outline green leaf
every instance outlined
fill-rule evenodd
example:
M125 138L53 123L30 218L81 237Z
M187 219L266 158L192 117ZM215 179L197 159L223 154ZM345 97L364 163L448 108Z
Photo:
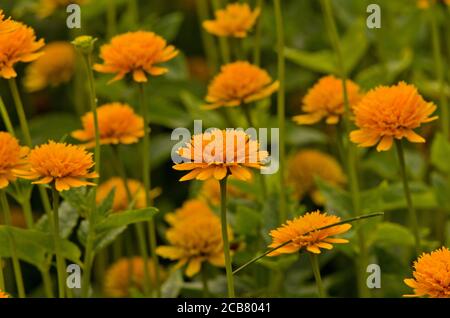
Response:
M176 298L178 297L183 286L183 278L181 270L175 270L177 271L172 271L169 276L162 285L161 288L162 296L165 298Z
M79 119L70 113L54 112L50 113L36 117L31 118L28 122L30 131L30 135L32 136L32 143L35 145L44 143L50 140L58 141L63 136L69 133L74 130L79 128L80 124Z
M59 207L59 222L60 234L61 238L68 238L77 224L78 223L79 215L77 212L68 202L64 201ZM43 215L40 219L36 224L36 229L46 233L50 233L47 215Z
M440 206L444 208L447 207L447 211L450 204L450 198L448 194L450 192L449 189L449 183L447 179L443 176L436 172L432 172L431 177L431 183L435 193L438 202Z
M352 209L353 211L351 200L349 193L344 190L325 181L316 175L315 181L316 185L320 191L325 200L326 210L331 213L338 215L345 218L352 214Z
M437 133L432 143L431 150L431 163L438 169L442 172L448 173L450 170L450 160L449 162L450 154L450 143L441 133Z
M72 188L69 190L61 192L61 195L65 201L69 203L73 207L74 207L79 214L83 217L87 215L91 209L91 203L92 197L94 193L92 190L89 190L85 187L81 187L79 188Z
M287 270L298 260L299 256L299 254L293 254L289 255L285 255L275 258L264 258L259 260L258 263L263 266L271 270L278 271L283 271Z
M137 210L126 211L118 213L111 214L101 222L96 225L96 232L108 231L125 226L127 226L130 224L142 222L151 220L158 211L156 208L151 207Z
M182 12L172 12L158 19L152 29L152 31L156 33L161 36L168 41L172 41L176 37L183 22L184 16Z
M236 233L244 235L249 235L255 236L257 234L262 222L262 215L256 211L246 206L240 205L237 209L236 215L235 226L234 226Z
M386 222L382 222L377 225L375 230L368 238L368 246L378 245L383 247L402 246L414 246L414 237L409 229L401 225L396 223Z

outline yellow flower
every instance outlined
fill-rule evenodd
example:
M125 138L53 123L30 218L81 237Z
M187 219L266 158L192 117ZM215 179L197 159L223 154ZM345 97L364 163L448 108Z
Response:
M212 178L207 180L203 182L199 192L199 197L203 200L214 206L219 206L221 198L220 197L220 185L217 180ZM245 199L250 197L250 195L242 191L237 187L236 187L231 182L227 184L227 195L233 198L241 198ZM228 181L232 181L234 178L230 176Z
M174 58L178 53L174 46L168 45L163 38L151 32L141 31L136 32L130 32L113 37L110 44L102 45L100 56L103 60L105 64L95 64L94 69L99 72L106 73L116 73L116 75L111 81L121 80L127 74L131 72L135 82L146 82L147 78L146 73L155 76L164 75L168 70L162 67L156 65L166 62Z
M340 118L345 112L342 80L330 75L322 78L311 88L303 99L302 104L303 102L302 110L307 114L299 115L292 118L297 124L314 124L325 118L327 124L337 124ZM348 95L350 105L355 105L361 98L360 90L359 86L352 81L348 80L346 84Z
M0 291L0 299L3 298L10 298L10 296L6 293L1 290Z
M291 157L288 163L288 169L287 182L293 187L295 197L299 200L303 199L305 195L309 195L314 202L319 205L323 204L324 200L316 186L315 181L315 177L318 177L334 185L339 186L346 183L346 177L339 163L332 157L325 153L315 150L308 149L297 152L293 157Z
M404 295L408 297L418 297L427 296L433 298L450 298L450 249L444 247L430 253L423 253L418 260L414 262L414 267L415 271L413 273L414 278L406 279L403 281L414 290L414 295Z
M221 232L221 224L219 219L208 207L204 202L202 208L198 210L198 205L201 201L196 203L196 209L188 210L189 205L183 207L183 212L173 215L173 223L166 233L167 239L170 245L157 247L157 254L165 258L172 260L177 260L176 268L179 268L187 264L185 272L187 276L192 277L200 271L203 262L208 262L213 265L219 267L224 267L225 263L223 251L223 244ZM232 240L232 232L229 227L229 235Z
M81 5L87 2L87 0L40 0L40 1L37 7L37 11L38 15L40 18L44 18L49 16L53 14L56 10L61 9L65 14L66 8L69 4L76 4Z
M106 272L104 284L104 290L107 296L110 297L121 298L130 297L133 289L141 294L144 292L143 286L144 276L144 260L140 257L135 257L131 258L124 258L120 259L110 266ZM155 280L155 272L154 263L149 260L147 264L150 278L153 286ZM160 271L160 278L165 278L165 273Z
M212 212L208 205L204 201L197 199L192 199L183 203L182 207L178 209L172 213L168 213L165 215L165 219L169 224L174 225L178 222L180 222L189 217L201 217L206 215L209 216Z
M251 172L246 168L252 168L261 169L268 157L267 151L260 151L258 141L249 139L251 137L241 130L216 130L202 134L194 135L190 143L178 150L178 154L183 158L189 162L180 163L173 166L174 170L187 171L191 171L179 180L184 181L195 179L203 181L212 178L219 180L223 179L228 175L233 175L236 179L246 181L252 177Z
M307 251L316 254L321 254L321 249L332 249L334 243L348 243L348 240L334 237L333 236L347 232L351 228L351 224L346 224L335 226L325 229L315 231L307 235L303 234L325 226L340 222L341 218L333 215L328 215L319 211L314 211L288 221L280 227L270 232L272 238L272 242L269 247L274 248L288 241L292 240L292 242L284 246L269 254L269 256L276 256L282 254L288 254L298 252L304 248Z
M25 162L24 158L27 154L29 152L29 148L25 147L20 147L18 140L10 134L6 132L0 132L0 189L6 188L9 184L9 182L16 180L16 174L14 171L15 169L19 169L24 166Z
M208 88L208 93L205 100L208 104L203 107L206 109L214 109L220 107L232 107L239 106L243 104L248 104L266 98L279 89L279 81L273 82L268 73L260 68L245 61L239 61L222 66L221 71L212 81Z
M68 190L74 187L79 187L91 185L95 185L95 183L89 182L83 179L96 178L99 176L94 172L88 172L94 165L92 158L92 153L88 153L83 147L61 143L57 143L52 140L47 143L36 147L29 153L27 160L28 164L26 169L17 170L17 174L22 178L33 180L38 179L32 184L45 184L54 183L56 190L61 191Z
M228 4L225 9L215 11L215 20L208 20L203 22L203 26L208 32L217 36L228 37L242 38L246 37L250 29L254 26L257 19L260 14L260 8L256 8L253 12L249 5L245 3L242 4L238 3Z
M43 50L43 55L38 59L29 65L26 70L26 75L24 79L24 85L28 92L33 92L44 89L49 86L53 87L65 83L69 82L72 77L74 71L76 55L72 45L66 42L54 42L45 46Z
M430 117L432 113L437 109L433 103L425 101L414 86L401 82L397 85L388 87L381 86L368 92L358 104L354 107L355 121L359 129L350 133L350 140L362 147L371 147L378 143L377 151L385 151L390 149L393 143L394 138L398 140L405 138L411 142L420 143L424 143L425 139L412 130L420 127L422 123L427 123L437 119L437 116Z
M109 103L101 106L97 108L98 122L100 134L100 142L102 145L109 144L128 144L137 143L139 139L144 136L144 125L142 117L136 114L133 109L128 104L114 103ZM95 134L94 117L92 112L89 112L82 117L83 130L77 130L71 133L72 137L84 142L88 142L84 146L88 148L91 148L95 146Z
M123 179L118 177L113 177L99 185L97 190L96 197L97 202L99 203L106 199L110 192L114 189L115 191L112 209L116 212L128 210L130 204ZM131 195L134 208L139 209L146 207L146 203L144 187L142 183L137 180L131 179L127 179L127 185ZM156 198L161 192L159 188L154 188L156 189L151 190L150 195L152 198Z
M0 77L7 79L14 78L18 75L14 69L14 65L19 62L32 62L41 56L43 52L36 52L44 46L44 40L42 39L36 41L35 33L33 29L19 22L17 22L11 19L3 20L4 17L2 11L0 14Z

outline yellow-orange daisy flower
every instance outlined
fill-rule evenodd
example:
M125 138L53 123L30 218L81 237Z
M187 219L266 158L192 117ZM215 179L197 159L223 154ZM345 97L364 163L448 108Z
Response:
M341 221L340 217L332 215L328 215L319 211L314 211L288 221L280 227L270 232L272 238L272 242L269 247L274 248L282 244L292 240L292 242L280 248L269 254L269 256L276 256L282 254L296 253L303 249L314 254L321 254L321 249L332 249L334 243L348 243L348 240L334 237L333 236L347 232L351 228L351 224L343 224L320 230L314 231L316 229L337 223ZM304 235L313 230L314 232Z
M208 205L204 201L197 199L192 199L183 203L181 208L175 210L175 212L165 214L165 219L169 224L173 225L184 220L185 219L192 216L198 217L206 214L208 215L212 212Z
M406 279L403 281L410 287L414 289L414 295L404 295L410 297L420 297L425 296L433 298L450 298L450 251L447 247L443 247L430 253L423 253L418 260L414 262L414 267L415 271L413 273L414 278Z
M425 101L414 86L401 82L398 84L390 87L382 86L376 88L368 92L358 104L354 108L355 120L358 130L351 132L350 137L351 141L358 144L361 147L370 147L378 144L377 151L385 151L390 149L393 143L394 138L398 140L405 138L410 142L421 143L425 142L425 139L413 131L424 123L430 122L438 118L436 116L430 117L437 108L433 103Z
M212 81L208 88L208 93L205 100L208 104L203 107L206 109L214 109L220 107L233 107L251 103L266 98L279 89L279 81L273 82L269 74L260 68L245 61L239 61L222 66L221 71Z
M97 173L88 171L95 165L92 158L92 153L88 153L83 147L61 143L57 143L53 141L49 141L48 143L35 147L29 154L27 158L27 165L26 169L16 170L16 173L22 178L34 180L33 184L54 184L57 191L63 191L75 187L79 187L96 184L85 180L98 177Z
M18 75L14 69L14 65L19 62L32 62L42 55L42 52L38 52L44 45L44 40L42 39L37 41L34 30L32 28L11 19L3 20L3 15L1 12L0 17L0 28L2 32L0 32L0 77L7 79L14 78Z
M29 148L20 146L18 140L10 134L6 132L0 132L0 189L7 187L11 181L15 181L16 179L15 169L19 169L24 166L25 162L25 157L29 151Z
M24 85L28 92L33 92L44 89L49 86L54 87L69 82L72 77L74 71L76 55L73 46L66 42L54 42L45 46L43 50L43 55L27 67L24 81Z
M221 198L220 195L220 183L216 179L212 178L207 180L203 182L199 192L199 198L205 201L214 206L219 206ZM234 198L240 198L245 199L250 197L251 195L241 190L231 182L227 183L227 196ZM233 176L230 176L229 181L234 181L233 180Z
M144 288L143 284L144 280L144 260L140 257L135 257L131 258L121 258L109 267L106 273L104 283L104 289L105 293L108 297L121 298L131 297L133 290L142 295L144 292ZM155 273L154 262L149 260L147 263L149 275L153 286L155 282ZM164 279L166 275L160 268L160 279Z
M135 82L146 82L147 78L146 73L155 76L164 75L169 69L157 65L166 62L174 58L178 53L174 46L168 45L166 41L161 37L151 32L141 31L136 32L130 32L113 37L110 44L102 45L100 55L103 60L103 64L95 64L94 69L99 72L104 73L115 73L116 75L111 81L121 80L127 73L131 73Z
M125 184L123 179L119 177L113 177L99 185L96 194L96 198L98 203L99 203L106 199L110 192L114 190L114 197L113 201L112 210L116 212L123 211L129 209L130 201L129 203L127 191L125 187ZM134 208L139 209L146 207L146 201L144 187L140 181L132 179L127 179L127 186L130 192ZM156 189L151 190L150 195L152 198L156 198L161 192L159 188L154 188Z
M66 10L66 7L71 4L76 4L81 5L87 2L89 0L40 0L39 4L37 6L37 13L39 17L43 18L47 17L51 15L57 10L61 9L65 14Z
M1 290L0 291L0 298L10 298L10 296L6 293Z
M346 177L344 172L339 163L334 158L327 154L317 150L307 149L298 152L289 159L288 166L287 183L293 187L294 195L297 200L301 200L308 194L314 202L319 205L324 203L324 199L317 188L315 178L317 177L333 185L340 186L346 183Z
M337 124L340 118L345 112L344 102L343 85L342 80L330 75L322 78L310 89L302 101L302 110L307 114L304 114L293 117L294 121L299 124L314 124L325 118L327 124ZM350 105L355 105L361 98L360 87L349 79L346 83L348 98Z
M260 151L258 142L252 139L243 130L221 130L215 129L210 132L194 135L190 142L184 147L178 149L178 154L186 161L173 166L174 170L187 171L191 171L179 180L184 181L195 179L203 181L212 178L220 180L231 174L237 179L246 181L252 178L251 172L246 168L252 168L261 169L268 157L267 151Z
M101 106L97 108L98 122L101 144L128 144L137 143L139 139L144 136L144 127L143 118L135 113L133 109L128 104L114 103L110 103ZM84 146L91 148L95 146L95 134L94 117L92 112L89 112L82 117L82 121L83 129L72 132L72 137L84 142L88 142Z
M175 221L165 234L170 245L157 247L157 254L165 258L172 260L177 260L176 269L187 265L185 272L187 276L192 277L200 271L203 262L208 262L213 265L219 267L224 267L225 263L223 251L223 244L220 219L211 211L207 212L209 207L204 203L204 205L201 210L192 210L188 213L185 209L182 216L175 216ZM229 227L229 235L232 239L232 232Z
M203 26L208 32L217 36L227 37L244 38L252 28L254 26L257 19L260 14L260 8L256 8L252 11L249 5L245 3L234 3L226 6L226 8L215 12L215 20L208 20L203 22Z

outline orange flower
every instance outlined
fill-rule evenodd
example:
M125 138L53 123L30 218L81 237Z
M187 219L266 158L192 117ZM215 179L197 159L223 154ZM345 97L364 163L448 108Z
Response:
M311 88L303 99L303 104L302 109L306 114L293 117L294 121L299 124L314 124L325 118L327 124L337 124L340 118L345 112L342 80L330 75L322 78ZM348 80L346 84L348 95L350 105L355 105L361 98L360 90L359 86L352 81Z
M1 290L0 291L0 299L3 298L3 299L6 298L10 298L10 296L6 293Z
M56 143L50 140L48 143L35 147L29 154L27 158L28 164L26 169L17 170L16 174L22 178L33 180L38 179L32 184L45 184L54 183L56 190L61 191L68 190L74 187L79 187L91 185L96 185L83 179L98 178L97 174L89 171L94 165L92 158L92 154L87 152L83 147L61 143Z
M156 65L173 59L178 53L174 46L168 45L163 38L151 32L138 31L136 32L130 32L113 37L110 44L102 45L100 55L105 64L95 64L94 69L99 72L104 73L116 73L116 75L111 81L121 80L127 74L131 72L135 82L147 82L146 72L153 76L157 76L165 74L168 70L162 67Z
M136 114L133 109L128 104L114 103L109 103L101 106L97 108L98 122L100 134L100 142L102 145L109 144L128 144L137 143L140 138L144 136L144 125L142 117ZM82 117L83 130L77 130L71 133L72 137L84 142L88 142L85 146L89 148L95 147L95 134L94 117L92 112L89 112Z
M192 199L183 203L182 207L178 209L172 213L168 213L165 215L165 219L169 224L174 225L178 222L180 222L189 217L195 216L196 217L202 216L206 214L210 214L212 212L208 205L204 201L196 199Z
M193 136L190 143L178 150L178 154L183 158L189 161L172 166L176 170L185 171L189 170L191 171L179 180L184 181L195 179L200 180L206 180L212 178L219 180L223 179L228 175L232 175L237 179L246 181L252 177L251 172L246 168L252 168L261 169L268 157L267 151L260 151L258 142L255 140L251 140L249 135L240 130L224 130L222 131L217 129L210 132Z
M203 106L207 109L213 109L224 106L229 107L239 106L243 104L248 104L268 97L278 89L279 85L278 81L273 82L268 73L256 66L244 61L239 61L222 66L221 71L212 81L208 88L208 93L205 100L210 104Z
M18 75L17 74L14 69L14 65L19 62L30 62L35 60L42 55L42 52L36 52L45 45L43 39L36 41L35 33L33 29L11 19L4 20L4 16L1 10L0 13L0 77L7 79L14 78Z
M26 75L24 79L24 85L28 92L34 92L43 89L48 86L57 86L63 83L69 82L72 76L74 71L76 55L72 45L66 42L54 42L45 46L42 52L45 54L29 65L26 70Z
M207 180L203 182L199 192L199 198L205 201L214 206L219 206L221 198L220 195L220 184L217 179L212 178ZM227 195L233 198L247 199L251 197L251 195L241 190L231 182L227 183ZM230 175L229 181L233 181L234 177ZM249 181L251 182L251 178Z
M253 12L249 5L245 3L242 4L238 3L228 4L225 9L215 11L215 20L208 20L203 22L203 26L208 32L217 36L228 37L242 38L246 37L250 29L254 26L257 19L260 14L260 8L256 8Z
M351 224L346 224L335 226L325 229L315 231L307 235L303 234L325 226L340 222L341 218L333 215L328 215L319 211L314 211L288 221L280 227L270 232L272 238L272 242L269 247L274 248L282 244L292 240L292 242L284 246L269 254L269 256L276 256L282 254L296 253L304 248L309 252L316 254L321 254L321 248L326 249L332 249L334 243L348 243L348 239L334 238L333 236L347 232L351 228Z
M29 151L29 147L20 147L18 140L10 134L6 132L0 132L0 189L6 188L9 184L9 182L16 180L16 175L13 170L23 167L25 163L25 157Z
M381 86L370 91L366 95L354 108L356 123L359 129L350 133L351 142L358 143L360 147L371 147L378 143L377 151L385 151L390 149L393 143L394 138L398 140L405 138L411 142L420 143L424 143L426 140L412 130L419 127L423 124L437 119L437 116L429 117L436 110L436 106L432 103L424 100L413 85L409 85L401 81L399 84L391 87Z
M81 5L87 2L87 0L40 0L40 2L37 7L38 9L38 16L42 18L48 17L48 16L52 15L55 11L59 9L63 10L64 13L66 8L69 4L76 4Z
M408 297L418 297L427 296L433 298L450 298L450 249L444 247L430 253L423 253L418 260L414 262L414 268L415 270L413 274L414 278L406 279L404 281L408 286L414 289L414 295L404 295Z

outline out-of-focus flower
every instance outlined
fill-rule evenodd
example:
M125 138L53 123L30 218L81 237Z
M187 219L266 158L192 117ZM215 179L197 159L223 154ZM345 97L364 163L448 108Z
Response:
M266 98L279 89L279 81L273 82L269 74L260 68L245 61L239 61L222 66L221 71L212 81L208 88L208 93L205 100L208 104L203 107L206 109L213 109L221 107L232 107L239 106L243 104L248 104Z
M344 102L343 85L342 80L330 75L322 78L311 88L303 99L302 110L307 114L299 115L292 118L297 124L314 124L325 118L327 124L337 124L345 111ZM360 87L349 79L346 83L349 103L351 106L356 104L361 98Z
M303 249L314 254L321 254L321 249L333 249L333 244L340 243L348 243L348 240L334 237L333 236L347 232L351 228L351 224L343 224L320 230L315 231L313 230L323 227L337 223L341 221L340 217L332 215L328 215L319 211L314 211L288 221L280 227L270 232L272 238L272 242L269 247L274 248L282 244L292 240L292 242L284 246L269 254L269 256L276 256L282 254L286 254L295 253ZM304 235L311 231L315 232Z
M208 262L215 266L224 267L225 263L223 251L223 242L221 232L221 224L219 218L209 210L207 205L203 202L203 207L198 210L192 210L188 211L189 205L184 207L181 213L175 213L171 219L172 226L167 230L166 235L168 241L170 245L157 247L157 254L165 258L178 261L175 267L179 268L187 264L185 272L187 276L192 277L200 271L203 262ZM232 231L228 227L229 236L232 240ZM199 201L195 207L198 207ZM190 205L191 208L195 206Z
M305 195L309 195L316 204L323 204L324 200L316 186L315 181L315 177L318 177L327 182L337 186L342 185L346 183L346 177L339 163L332 157L325 153L312 149L308 149L297 152L288 162L288 169L287 182L293 187L295 197L300 201Z
M414 262L414 267L415 271L413 273L414 278L406 279L403 281L410 287L414 289L414 295L404 295L407 297L420 297L425 296L433 298L450 298L450 249L443 247L430 253L423 253L418 260Z
M114 198L112 208L114 212L124 211L128 209L130 204L125 186L124 179L117 177L113 177L99 185L97 190L96 197L98 203L99 203L106 199L110 192L114 190ZM140 181L132 179L127 179L127 185L130 192L134 208L139 209L146 207L146 201L144 187ZM160 188L155 188L150 192L150 196L154 199L159 195L161 191Z
M110 44L102 45L100 55L103 60L103 64L95 64L94 69L99 72L104 73L115 73L116 75L110 82L124 78L126 74L131 73L135 82L147 82L146 72L152 76L158 76L167 73L168 69L157 65L166 62L174 58L178 53L174 46L168 45L166 41L161 37L151 32L141 31L130 32L113 37Z
M144 294L144 289L143 285L144 279L144 260L140 257L134 257L132 258L124 258L120 259L110 266L106 272L104 284L104 291L108 297L123 298L132 296L133 289L140 294ZM147 263L150 279L152 283L153 286L155 282L155 272L154 263L150 259ZM165 279L166 274L160 270L160 278Z
M208 32L217 36L226 37L245 38L254 25L260 13L260 8L256 8L252 11L249 5L245 3L231 3L224 9L215 11L215 20L208 20L203 22L203 26Z
M86 186L96 184L85 180L98 177L97 173L88 171L95 165L92 158L92 153L88 153L83 147L61 143L57 143L53 141L49 141L48 143L35 147L29 154L27 158L27 166L22 169L17 169L16 172L19 177L26 179L35 180L32 184L47 184L54 183L57 191L69 190L71 188Z
M172 213L168 213L165 215L165 219L169 224L174 225L178 222L182 221L187 218L192 216L199 217L205 215L209 216L212 212L208 205L204 201L197 199L192 199L183 203L182 207L176 210Z
M39 4L37 6L37 13L40 18L45 18L51 15L57 10L62 10L65 14L66 10L66 7L71 4L76 4L80 5L84 4L90 0L40 0Z
M133 109L128 104L114 103L109 103L101 106L97 108L98 123L100 135L100 142L102 145L109 144L128 144L137 143L139 139L144 136L144 125L142 117L136 114ZM84 146L88 148L91 148L95 146L95 132L94 117L92 112L89 112L82 117L82 121L83 129L74 131L71 136L83 142L87 142Z
M237 179L246 181L252 177L251 172L246 168L252 168L261 169L268 157L267 151L260 151L258 142L252 139L243 130L216 130L202 134L194 135L190 143L178 150L178 154L185 160L190 162L179 163L173 166L174 170L187 171L191 171L179 180L184 181L195 179L203 181L212 178L220 181L228 175L232 175Z
M217 180L212 178L207 180L203 182L199 192L199 198L205 201L214 206L219 206L221 198L220 195L220 185ZM250 197L250 194L240 190L239 188L235 186L230 182L227 185L227 196L234 198L240 198L244 199ZM236 178L230 176L228 181L231 181Z
M19 208L15 207L11 207L11 225L15 227L26 229L27 227L26 220L24 214L24 212ZM5 221L3 215L0 215L0 224L5 224Z
M18 75L14 69L14 65L19 62L32 62L41 56L43 52L38 52L44 45L44 39L37 40L33 29L19 22L17 22L9 18L4 21L4 16L2 11L0 11L0 77L7 79L14 78Z
M24 79L24 85L28 92L33 92L44 89L49 86L55 87L61 84L69 82L72 77L74 71L76 55L72 45L66 42L53 42L44 47L42 56L28 66L26 70L26 75Z
M29 148L20 146L18 140L10 134L6 132L0 132L0 189L6 188L9 184L9 182L16 180L16 174L13 170L22 168L25 164L25 158L28 152L29 152Z
M376 88L368 92L358 104L354 108L355 120L358 130L351 132L350 137L351 141L357 144L361 147L370 147L377 144L377 151L385 151L390 149L393 143L394 138L398 140L405 138L410 142L419 143L424 143L425 139L412 130L421 126L421 124L430 122L438 118L437 116L430 117L437 108L433 103L425 101L414 86L401 82L398 84L390 87L382 86Z
M0 291L0 298L10 298L10 296L6 293L1 290Z
M187 58L188 67L191 78L193 78L203 82L207 82L210 76L210 69L207 62L205 58L201 57L191 57Z

